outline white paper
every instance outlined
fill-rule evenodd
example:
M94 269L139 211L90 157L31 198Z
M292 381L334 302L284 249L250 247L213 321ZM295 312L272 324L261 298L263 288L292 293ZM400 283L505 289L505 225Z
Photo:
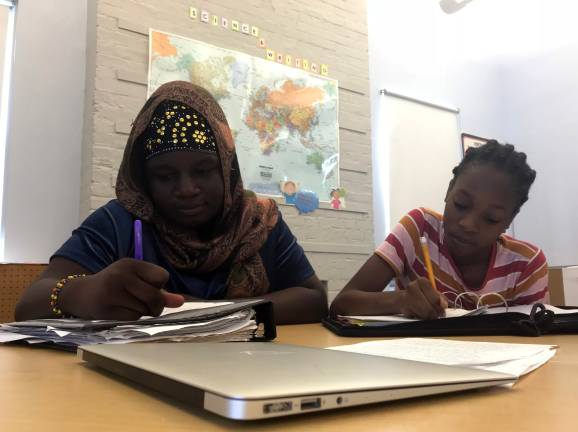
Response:
M152 336L161 333L172 332L186 328L193 330L194 327L206 327L208 323L213 323L211 322L200 322L198 323L193 323L173 325L151 326L145 326L135 327L131 330L135 331L145 333ZM226 324L226 328L228 331L230 324L231 320L227 320L223 322ZM222 333L218 330L212 332L216 334Z
M60 337L64 337L70 334L72 332L57 329L57 328L52 327L48 326L46 329L46 331L51 331L55 333Z
M145 333L151 336L155 335L159 333L170 332L188 327L195 326L190 324L184 324L180 325L174 325L154 326L150 326L135 328L134 331Z
M224 329L217 331L212 330L205 332L190 333L174 334L170 333L160 334L153 332L146 336L141 338L115 338L107 341L107 343L116 344L126 344L136 342L156 342L160 341L183 342L190 342L200 338L208 338L211 340L234 341L246 341L251 339L257 326L253 320L248 318L246 320L230 324ZM176 331L179 329L174 329L170 330L165 328L165 332L170 331ZM165 327L174 327L172 326L162 326ZM188 327L186 325L179 327Z
M185 302L182 306L174 308L169 308L165 307L160 316L163 316L169 314L186 311L193 310L203 309L218 306L222 306L231 304L234 302ZM145 318L151 318L149 317L142 317Z
M532 371L543 365L553 357L556 353L556 349L550 349L552 350L545 351L534 356L517 360L513 360L505 362L481 366L475 366L476 368L509 374L519 377Z
M42 339L37 338L33 338L32 339L28 339L27 338L26 343L33 345L31 344L39 344L44 343L47 341Z
M373 322L409 322L420 321L420 319L410 318L400 315L393 315L371 316L359 315L351 316L339 316L342 318L353 320ZM451 308L446 309L444 318L443 316L438 319L479 315L484 313L488 310L485 306L474 310L468 310L456 308L457 309Z
M5 343L19 340L24 339L32 337L31 336L20 334L4 332L0 331L0 343Z
M447 365L472 366L492 365L509 361L524 359L529 359L541 354L555 349L554 345L520 344L515 344L484 342L473 342L438 339L412 338L383 340L360 343L351 345L333 347L329 349L366 354Z

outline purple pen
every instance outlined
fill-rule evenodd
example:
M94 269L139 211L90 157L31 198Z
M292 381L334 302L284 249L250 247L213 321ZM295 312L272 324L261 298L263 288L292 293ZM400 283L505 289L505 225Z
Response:
M133 223L134 231L134 258L138 260L143 260L143 255L142 232L142 224L141 220L137 219Z

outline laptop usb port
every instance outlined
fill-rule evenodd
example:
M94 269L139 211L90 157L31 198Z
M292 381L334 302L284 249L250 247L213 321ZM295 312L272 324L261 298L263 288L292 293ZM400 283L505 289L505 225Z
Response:
M307 399L302 399L301 402L301 410L317 409L321 407L321 398L309 398Z
M276 413L291 411L293 405L291 401L287 401L283 402L278 402L266 404L263 407L263 411L265 414Z

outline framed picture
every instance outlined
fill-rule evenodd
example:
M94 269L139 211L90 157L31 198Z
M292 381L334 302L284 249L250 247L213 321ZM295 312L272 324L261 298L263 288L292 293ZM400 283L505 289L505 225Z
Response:
M461 134L463 154L464 156L466 152L470 147L479 147L487 142L489 139L477 136L464 133Z

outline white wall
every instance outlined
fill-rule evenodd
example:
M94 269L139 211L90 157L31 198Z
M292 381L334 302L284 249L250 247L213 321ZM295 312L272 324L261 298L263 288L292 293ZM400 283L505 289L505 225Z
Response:
M578 133L578 89L575 84L578 70L578 36L574 21L578 13L578 3L571 0L475 0L458 13L448 15L442 12L435 0L368 0L368 16L370 63L370 81L373 107L372 128L377 131L379 105L378 90L383 87L412 96L459 108L463 132L511 142L527 154L531 166L537 170L538 176L530 194L530 199L516 219L514 225L516 237L534 242L544 249L551 265L578 264L578 222L575 216L578 210L578 149L574 141ZM384 143L374 136L374 148Z
M505 139L519 145L520 149L526 152L532 166L537 172L537 178L530 193L530 198L515 221L516 235L540 245L544 249L550 265L578 265L578 87L575 80L578 75L578 44L523 58L511 59L505 67L503 76L505 89L504 98L504 107L508 114L502 125ZM578 34L573 40L578 43Z
M10 8L5 6L0 7L0 97L3 79L4 67L4 60L6 44L6 38L8 29L8 25L10 12Z
M476 135L497 137L500 132L497 126L500 115L495 109L494 95L500 87L501 78L496 64L486 60L494 45L483 36L492 30L483 30L486 25L485 19L479 20L479 15L486 19L487 12L481 14L475 1L456 15L447 15L440 9L436 0L368 0L368 18L370 61L370 84L373 97L382 88L404 94L435 103L460 109L463 130ZM485 3L494 3L493 0L477 0L483 7Z
M81 147L83 121L87 0L18 0L15 30L14 62L12 75L11 102L7 145L3 209L3 223L5 238L4 262L46 262L48 258L78 224Z

